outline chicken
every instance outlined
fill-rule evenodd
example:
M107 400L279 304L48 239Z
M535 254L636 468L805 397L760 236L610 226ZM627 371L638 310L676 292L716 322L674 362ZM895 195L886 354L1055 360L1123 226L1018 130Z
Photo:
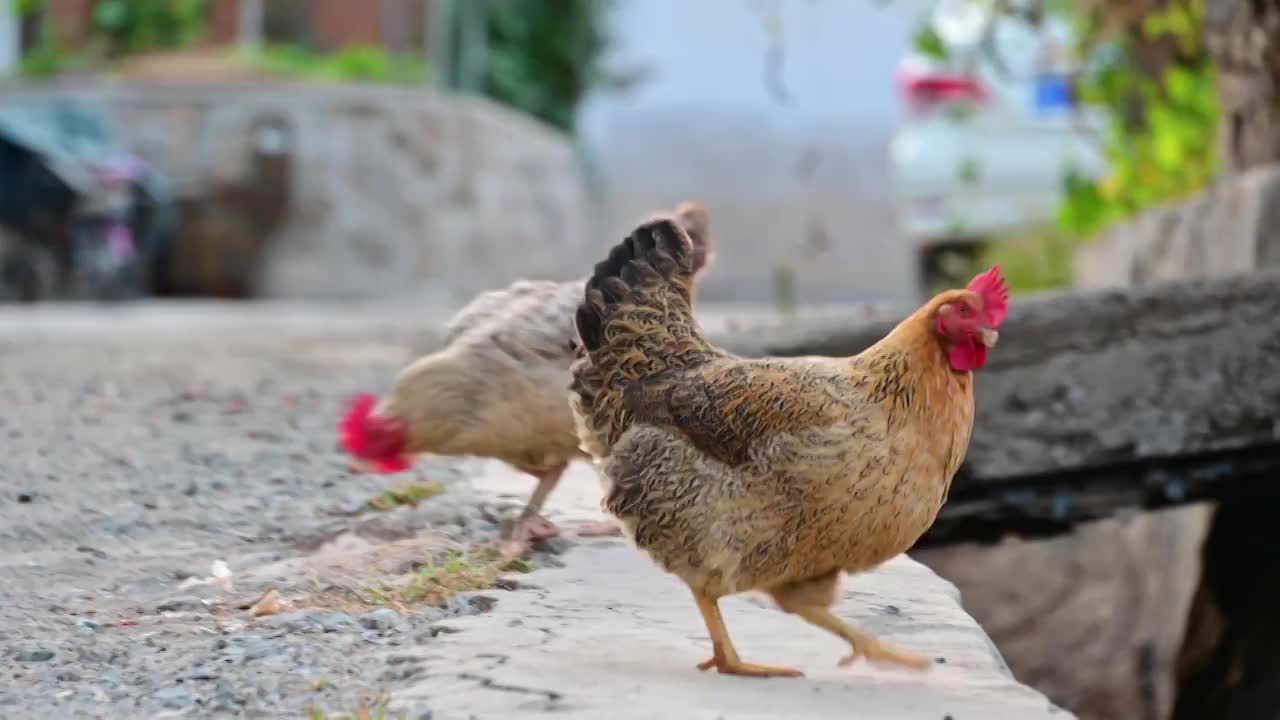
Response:
M968 446L974 418L973 372L982 366L1007 310L1008 293L998 267L974 279L967 288L937 295L864 353L846 358L741 359L711 345L704 338L690 311L691 241L675 222L661 219L642 225L595 267L575 316L582 346L572 368L571 404L583 448L596 460L605 489L602 507L617 518L629 540L690 587L712 640L713 656L697 667L746 676L799 676L798 670L745 663L732 645L718 606L719 598L751 590L769 594L782 609L847 641L853 650L841 665L862 656L924 670L929 659L891 646L831 613L841 573L867 571L910 548L935 519Z
M582 457L565 393L577 338L573 317L583 282L518 281L506 289L481 294L447 323L444 348L417 360L400 372L390 392L380 400L364 393L354 400L339 428L343 447L362 465L379 472L397 472L410 467L416 454L467 455L495 458L537 478L537 485L525 508L512 527L503 553L516 556L535 540L556 536L560 530L540 515L542 507L571 460ZM700 203L682 203L674 212L693 239L696 272L705 272L713 257L708 215ZM616 524L590 524L580 529L581 534L617 534Z

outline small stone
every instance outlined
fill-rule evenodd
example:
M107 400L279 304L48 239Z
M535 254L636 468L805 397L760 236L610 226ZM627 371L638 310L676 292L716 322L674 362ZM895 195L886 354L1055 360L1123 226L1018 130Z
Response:
M281 651L268 639L254 636L247 639L243 644L244 660L249 661L263 659L279 653Z
M33 502L34 498L34 494L29 492L22 492L17 495L17 502L21 504L27 504Z
M484 595L470 595L468 596L454 596L448 601L447 609L455 615L466 616L478 615L492 610L498 602L496 598Z
M306 634L320 632L324 630L318 619L319 613L312 610L306 610L282 614L266 620L273 627L277 629L273 637L278 637L292 633Z
M187 689L180 687L172 687L159 690L152 694L152 698L166 708L177 710L186 708L195 703L195 698Z
M399 654L389 656L386 660L387 665L418 664L423 662L424 658L414 655Z
M110 558L107 553L99 549L89 546L82 545L76 547L76 551L90 555L101 560L106 560Z
M316 619L321 627L326 632L337 632L352 631L356 629L357 625L356 621L349 615L345 613L334 612L319 615Z
M13 655L14 659L20 662L45 662L51 660L55 657L55 652L46 648L34 647L32 648L19 648L14 650Z
M205 609L205 606L199 597L192 595L183 595L167 599L156 606L156 612L174 612L200 610Z
M209 705L212 709L227 712L237 712L245 702L235 688L229 681L223 679L218 681L217 686L211 698Z
M382 608L366 613L360 617L360 624L366 628L372 630L386 630L394 628L401 620L399 613L389 608Z
M279 614L288 607L288 603L282 598L277 590L271 589L266 592L250 609L250 613L256 617L260 617Z
M413 679L421 675L424 671L423 667L413 665L388 669L380 674L379 679L384 682L401 682Z
M76 622L78 632L81 634L87 635L95 633L99 627L98 624L85 618L79 618Z

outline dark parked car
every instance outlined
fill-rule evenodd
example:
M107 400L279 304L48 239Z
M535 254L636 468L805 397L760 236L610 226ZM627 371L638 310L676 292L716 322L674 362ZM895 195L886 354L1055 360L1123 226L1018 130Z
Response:
M23 102L10 100L0 110L0 300L83 299L122 299L151 293L152 265L172 236L176 208L166 180L138 158L111 144L103 118L84 106L66 101Z

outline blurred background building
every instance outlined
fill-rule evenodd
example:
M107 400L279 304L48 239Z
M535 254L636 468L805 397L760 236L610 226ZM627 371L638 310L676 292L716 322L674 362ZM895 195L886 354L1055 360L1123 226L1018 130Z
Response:
M519 55L557 26L535 19L523 27L474 3L387 0L377 3L288 0L223 0L175 4L166 16L142 3L52 0L33 4L15 21L28 77L56 73L98 90L82 76L105 65L85 59L113 59L118 87L133 78L133 88L158 76L256 86L270 73L405 84L417 80L453 91L488 95L575 133L576 155L588 196L580 208L592 246L608 242L644 213L686 197L701 197L713 208L722 236L732 239L736 260L708 285L708 298L751 303L827 304L861 300L906 300L914 297L911 255L896 232L885 149L899 112L893 71L908 45L918 6L909 2L882 9L841 2L769 3L715 0L693 6L627 0L585 11L577 39L539 69ZM204 185L145 147L156 143L128 138L135 124L112 112L110 98L94 98L125 145L185 186ZM306 288L245 281L239 293L308 295ZM152 38L129 36L123 24L149 16L157 28ZM234 62L217 48L258 48L257 62ZM555 73L567 74L545 98L533 84ZM334 289L319 280L313 294L364 295L362 288ZM411 238L415 227L383 225L378 234ZM466 283L442 289L455 301L480 287ZM407 291L408 281L363 286ZM561 244L573 249L588 241L574 236ZM502 283L503 275L479 275L485 283ZM534 268L535 274L558 274L555 266ZM384 236L384 244L421 241ZM601 83L588 76L607 74L615 82ZM583 64L577 72L553 66Z

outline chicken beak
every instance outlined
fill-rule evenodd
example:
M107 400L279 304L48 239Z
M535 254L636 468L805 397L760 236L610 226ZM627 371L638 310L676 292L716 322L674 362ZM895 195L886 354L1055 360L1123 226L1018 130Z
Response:
M994 348L997 343L999 335L995 329L984 327L980 327L978 330L978 336L981 343L988 348Z

